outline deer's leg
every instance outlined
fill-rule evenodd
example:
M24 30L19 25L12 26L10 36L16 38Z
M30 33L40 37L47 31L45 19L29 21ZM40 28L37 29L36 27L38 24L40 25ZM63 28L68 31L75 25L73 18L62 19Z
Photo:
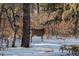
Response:
M43 41L43 36L41 36L41 40L43 43L44 39Z
M47 34L47 40L49 38Z
M32 34L30 40L32 43L32 39L33 35Z

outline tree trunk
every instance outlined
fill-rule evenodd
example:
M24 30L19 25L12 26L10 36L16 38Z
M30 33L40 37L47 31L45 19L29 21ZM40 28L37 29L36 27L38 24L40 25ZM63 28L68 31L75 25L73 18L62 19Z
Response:
M30 5L30 12L33 16L34 8L33 10L34 7L32 2Z
M37 12L39 15L39 3L37 3Z
M0 18L0 51L3 43L3 39L2 34L3 33L2 26L2 21L3 21L1 17L3 12L4 6L4 4L2 4L1 7Z
M12 47L15 47L16 37L17 28L15 26L14 35L13 42L12 43Z
M13 20L14 24L13 22L14 30L14 36L12 44L12 47L15 47L16 37L17 28L15 16L13 8L12 10L13 16Z
M23 12L24 10L23 19L23 34L22 38L21 47L29 47L30 39L30 4L28 3L24 4L23 5Z
M43 10L44 14L46 11L46 7L44 5Z
M77 34L78 22L78 17L79 16L75 15L75 22L74 33L75 38L77 38ZM77 14L78 14L78 13L77 12Z

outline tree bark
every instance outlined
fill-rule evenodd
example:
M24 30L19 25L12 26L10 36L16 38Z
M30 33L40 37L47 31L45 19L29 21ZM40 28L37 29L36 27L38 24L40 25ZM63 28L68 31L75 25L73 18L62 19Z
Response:
M17 28L15 16L14 10L12 9L13 16L13 20L14 30L14 36L12 44L12 47L15 47L16 37L17 32Z
M75 38L77 38L77 34L78 24L78 15L79 17L78 13L78 11L76 16L75 14L75 22L74 33Z
M16 37L17 28L15 26L14 35L13 42L12 43L12 47L15 47Z
M39 15L39 3L37 3L37 12Z
M27 48L31 45L29 45L30 41L30 4L28 3L25 4L24 2L23 7L23 13L24 11L23 18L23 34L22 38L21 47L23 47Z

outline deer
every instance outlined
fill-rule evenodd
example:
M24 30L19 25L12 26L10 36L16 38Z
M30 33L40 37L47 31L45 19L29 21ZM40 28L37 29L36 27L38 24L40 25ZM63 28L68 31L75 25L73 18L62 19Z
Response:
M32 43L32 37L35 36L41 36L41 41L43 41L43 37L45 33L45 28L39 29L32 28L30 31L31 41Z

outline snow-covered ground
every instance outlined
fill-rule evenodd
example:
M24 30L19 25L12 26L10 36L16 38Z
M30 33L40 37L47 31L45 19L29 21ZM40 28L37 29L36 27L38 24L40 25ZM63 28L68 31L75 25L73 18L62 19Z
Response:
M65 40L60 39L56 39L56 37L53 37L49 39L44 38L44 40L45 41L41 42L41 38L39 37L34 36L32 39L33 40L31 44L30 42L30 48L24 48L20 47L20 44L21 42L18 38L16 42L16 47L14 48L10 47L9 49L8 47L8 51L3 51L5 52L0 51L1 55L2 53L6 56L9 56L7 55L12 56L59 56L64 55L64 57L67 53L67 52L66 50L63 54L61 51L59 51L60 46L64 44L67 45L79 45L79 39L69 38L64 38ZM10 43L10 45L11 45L11 44Z

